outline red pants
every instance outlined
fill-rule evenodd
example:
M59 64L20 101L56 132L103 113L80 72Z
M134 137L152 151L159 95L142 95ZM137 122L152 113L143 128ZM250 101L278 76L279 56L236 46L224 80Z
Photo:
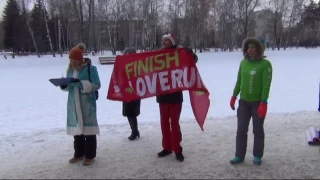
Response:
M160 107L161 127L163 139L162 137L162 143L163 149L170 151L174 151L175 153L179 153L181 152L181 148L180 144L182 140L182 136L179 123L180 116L182 108L182 104L164 104L160 103L159 105Z

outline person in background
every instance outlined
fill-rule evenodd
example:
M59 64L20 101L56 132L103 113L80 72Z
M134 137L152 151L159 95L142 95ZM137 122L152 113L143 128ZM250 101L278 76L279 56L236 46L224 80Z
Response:
M173 152L175 153L177 161L181 162L184 161L183 149L181 145L182 139L182 135L179 122L182 109L183 95L182 91L178 91L180 92L176 92L155 97L158 103L159 103L160 113L161 124L162 138L162 144L163 150L157 154L159 158L164 157L169 155ZM174 34L168 32L163 36L162 41L162 49L177 49L176 39ZM189 48L185 48L186 51L193 54L195 62L197 62L198 58L192 51L193 50Z
M123 116L127 117L129 124L131 128L131 134L128 138L130 141L134 140L138 137L139 139L140 135L138 128L138 125L137 118L140 114L140 112L141 100L139 99L131 102L123 102L123 106L122 110ZM135 50L131 48L128 48L124 50L123 54L126 55L131 54L135 54L136 52Z
M90 165L94 160L96 156L97 143L96 136L99 132L99 128L97 120L97 110L96 99L94 91L98 90L100 87L100 81L97 69L95 66L91 65L91 62L85 61L83 57L83 53L85 50L85 44L79 44L71 50L69 54L69 58L70 62L67 70L66 77L69 78L75 78L81 81L70 83L68 86L60 87L63 90L69 93L68 97L67 108L67 134L74 136L74 156L68 161L71 163L75 163L84 160L83 163L85 165Z
M254 140L253 154L254 158L253 163L260 166L264 151L265 132L264 134L264 122L267 111L269 93L272 80L272 65L270 61L268 61L264 55L264 47L258 39L254 38L248 38L244 40L242 50L243 48L244 59L241 61L238 73L236 84L230 101L230 105L233 110L235 110L235 104L238 94L240 93L239 105L237 111L237 115L238 121L237 125L236 148L235 157L229 162L232 164L238 164L243 162L245 158L247 147L247 136L250 120L252 117Z

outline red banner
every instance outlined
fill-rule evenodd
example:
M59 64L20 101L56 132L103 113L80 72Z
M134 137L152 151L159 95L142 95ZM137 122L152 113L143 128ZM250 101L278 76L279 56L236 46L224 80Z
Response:
M109 86L107 99L128 102L138 99L142 99L189 89L191 103L195 117L203 131L203 126L210 104L209 93L202 81L201 77L193 60L192 54L187 52L182 48L179 49L165 50L117 56Z

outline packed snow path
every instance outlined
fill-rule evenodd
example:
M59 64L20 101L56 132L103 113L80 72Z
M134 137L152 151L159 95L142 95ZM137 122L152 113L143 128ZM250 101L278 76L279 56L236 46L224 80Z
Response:
M201 132L195 121L188 121L182 123L184 153L186 157L185 162L180 163L176 161L174 155L161 159L155 155L161 148L161 135L159 123L144 123L140 125L141 139L131 142L126 138L130 134L129 126L113 125L102 126L102 133L98 138L98 152L96 161L90 166L84 166L80 164L69 164L68 159L72 157L73 152L72 137L66 135L64 129L25 134L21 136L7 136L0 141L0 157L2 161L0 165L0 178L27 178L64 179L68 178L77 179L84 179L135 178L140 179L144 178L153 179L181 179L244 178L266 179L283 178L301 178L305 179L314 178L320 178L319 169L320 156L318 147L312 147L306 144L305 130L309 127L319 123L319 112L297 112L299 113L270 115L266 120L265 126L266 132L266 148L262 166L253 166L252 161L252 125L250 125L247 157L245 164L234 166L230 165L229 161L234 155L235 140L236 118L232 117L216 119L208 119L205 125L205 132Z

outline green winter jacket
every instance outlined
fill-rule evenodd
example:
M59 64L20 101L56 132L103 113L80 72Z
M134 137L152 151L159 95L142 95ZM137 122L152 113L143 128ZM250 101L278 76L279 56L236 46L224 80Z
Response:
M250 60L246 59L242 60L239 68L236 85L233 92L233 96L237 97L240 92L240 98L246 101L250 102L261 101L266 103L268 99L269 95L270 88L272 80L272 66L270 62L266 59L262 58L263 59Z

